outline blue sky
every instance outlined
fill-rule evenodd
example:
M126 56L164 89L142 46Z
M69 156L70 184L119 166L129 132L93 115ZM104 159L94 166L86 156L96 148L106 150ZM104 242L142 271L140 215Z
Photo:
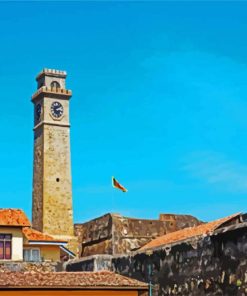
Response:
M247 212L247 38L247 2L186 2L0 2L0 69L1 91L0 126L1 135L0 156L0 169L1 207L23 208L31 219L33 136L33 110L30 98L36 87L35 76L44 67L68 71L67 85L73 92L71 103L71 138L74 218L76 222L82 222L108 212L117 212L127 216L157 218L160 213L184 213L194 215L204 220L212 220L240 211ZM112 174L130 191L125 194L110 187Z

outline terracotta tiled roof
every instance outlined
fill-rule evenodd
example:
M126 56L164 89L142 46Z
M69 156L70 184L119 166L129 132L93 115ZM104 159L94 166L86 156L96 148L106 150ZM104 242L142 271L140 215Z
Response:
M223 224L240 215L240 213L238 213L230 216L200 225L198 226L185 228L159 237L151 241L138 250L142 251L146 249L156 248L167 244L175 243L191 238L199 236L212 234L213 232Z
M27 239L27 240L32 241L38 241L55 242L67 242L63 240L59 240L51 236L38 231L28 227L24 227L22 230L23 233Z
M101 287L106 289L109 288L132 288L147 289L147 284L139 281L116 274L112 272L106 271L99 272L57 272L39 273L23 272L25 273L17 272L4 272L0 273L0 289L13 288L51 288L78 288L83 289L91 287Z
M0 225L3 226L22 226L20 227L27 226L31 226L30 222L25 214L22 210L18 209L0 209Z

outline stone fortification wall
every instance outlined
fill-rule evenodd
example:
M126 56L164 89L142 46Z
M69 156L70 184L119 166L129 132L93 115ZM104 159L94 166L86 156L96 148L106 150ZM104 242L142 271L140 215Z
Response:
M85 257L81 259L74 259L65 263L65 270L69 272L72 271L89 271L87 272L96 271L94 272L99 271L106 270L111 271L112 269L112 260L113 256L111 255L95 255L91 256Z
M79 252L79 256L88 256L96 254L113 254L112 247L112 240L111 242L112 234L112 218L111 214L107 214L103 216L82 224L75 224L74 227L75 237L77 235L80 248Z
M196 226L201 224L204 223L191 215L185 215L167 214L160 214L159 219L159 220L164 221L170 222L170 226L173 226L173 229L176 230L183 229L189 227Z
M85 270L89 271L106 269L143 281L147 282L151 280L153 284L153 296L173 296L177 295L184 296L247 296L247 222L243 222L238 225L233 225L222 228L216 231L214 235L194 238L183 242L179 242L154 249L150 252L146 252L140 253L136 252L129 255L107 257L104 261L104 256L95 256L88 258L83 258L74 262L69 262L66 267L67 271L76 271ZM151 275L148 273L151 269Z
M81 257L89 256L99 254L109 254L113 255L120 254L126 254L143 246L152 239L167 233L190 226L195 226L201 224L202 222L191 216L187 215L161 215L159 220L138 219L126 217L116 214L107 214L103 216L82 224L75 224L74 228L75 230L75 234L78 238L81 247L80 254Z
M112 270L117 272L123 275L127 275L140 280L147 281L151 279L154 286L154 295L165 296L171 295L210 296L242 296L247 295L247 224L245 227L229 231L223 232L213 236L207 236L198 240L194 240L169 247L168 245L162 249L153 250L153 254L137 254L133 256L112 258ZM149 275L149 266L151 266L151 278Z
M175 230L175 223L168 221L136 219L119 216L112 216L113 224L112 234L113 238L113 254L125 254L137 249L144 245L152 239L167 233Z

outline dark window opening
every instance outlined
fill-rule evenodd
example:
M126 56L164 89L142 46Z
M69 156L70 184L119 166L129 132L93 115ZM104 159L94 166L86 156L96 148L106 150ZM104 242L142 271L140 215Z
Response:
M11 259L12 247L12 235L10 234L0 234L0 259Z
M60 84L56 81L53 81L51 84L51 88L60 88Z
M61 180L58 178L56 178L56 182L59 182Z

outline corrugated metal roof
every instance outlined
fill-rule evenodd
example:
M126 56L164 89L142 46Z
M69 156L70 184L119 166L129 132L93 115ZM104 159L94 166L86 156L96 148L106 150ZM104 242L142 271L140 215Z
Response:
M19 227L27 226L31 227L31 224L24 212L20 209L0 209L0 226L21 226Z
M193 237L212 234L214 231L225 223L238 216L240 216L240 213L237 213L230 216L200 225L198 226L185 228L159 237L151 241L138 250L141 251L148 249L155 248L168 244L174 243L188 239Z

